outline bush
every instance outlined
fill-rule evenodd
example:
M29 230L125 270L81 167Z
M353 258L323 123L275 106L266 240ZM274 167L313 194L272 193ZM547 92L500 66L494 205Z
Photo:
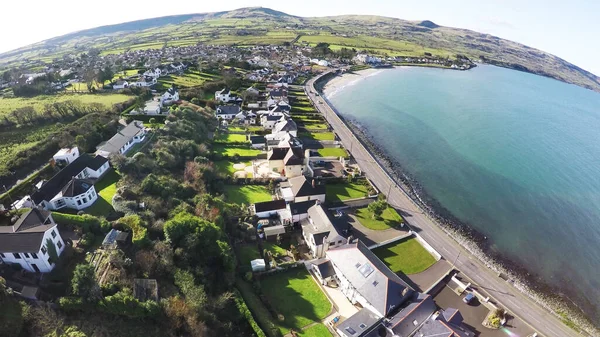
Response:
M110 230L110 224L105 219L96 217L88 214L78 215L67 214L63 213L53 212L52 215L56 223L57 223L81 229L82 233L87 233L92 232L96 234L99 234L107 232Z
M236 293L235 300L236 306L240 312L245 318L248 322L252 328L257 337L267 337L263 331L258 325L247 306L238 290L236 288L235 295Z
M150 240L148 237L147 229L145 225L140 217L136 215L130 215L119 219L118 224L130 229L133 232L132 243L140 248L146 247L150 244Z
M112 296L108 296L103 300L98 303L98 309L104 312L116 315L129 317L132 318L138 318L157 317L160 313L160 308L157 302L153 301L149 301L141 302L133 297L132 293L121 291Z

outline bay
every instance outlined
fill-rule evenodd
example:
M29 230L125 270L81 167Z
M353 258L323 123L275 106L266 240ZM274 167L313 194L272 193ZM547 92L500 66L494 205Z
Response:
M374 75L363 77L342 88L332 91L326 88L325 94L341 114L365 128L375 144L401 165L402 169L419 182L428 197L434 199L454 216L489 238L493 250L523 266L563 292L597 322L599 322L600 284L600 94L582 88L539 76L491 66L480 66L468 72L428 68L404 67L381 71Z

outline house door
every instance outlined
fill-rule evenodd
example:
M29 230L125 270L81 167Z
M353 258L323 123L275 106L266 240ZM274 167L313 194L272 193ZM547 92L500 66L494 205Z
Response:
M37 265L35 264L31 264L31 266L35 271L35 272L39 273L40 271Z

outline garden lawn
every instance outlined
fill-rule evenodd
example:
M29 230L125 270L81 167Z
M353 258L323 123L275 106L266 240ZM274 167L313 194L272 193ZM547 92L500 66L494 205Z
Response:
M238 251L238 255L241 265L244 269L246 267L250 268L250 262L253 260L262 258L261 257L256 243L244 245L239 247ZM263 242L263 248L272 253L273 257L277 258L278 257L287 255L287 250L284 248L275 244L268 242Z
M426 270L436 262L435 258L413 237L374 249L373 252L395 273L401 272L407 275L419 273Z
M231 157L237 154L242 157L255 157L263 153L263 151L247 147L237 146L225 146L222 144L218 144L213 146L214 152L222 155L226 155Z
M246 162L238 162L238 163L225 160L220 160L222 161L215 161L214 164L219 172L223 174L232 176L237 170L233 168L234 164L243 164L246 166L251 166L252 164L250 161Z
M328 128L327 124L323 123L305 123L304 126L305 129L310 130L327 130Z
M332 335L328 329L324 324L317 324L301 331L297 334L300 337L331 337Z
M334 140L336 135L332 132L302 132L298 135L301 137L309 138L311 139L320 141L325 140Z
M272 201L272 194L268 191L266 187L259 185L245 185L241 186L235 185L226 185L225 190L226 200L231 203L241 204L243 203L247 205L259 202Z
M340 202L346 200L352 199L363 198L368 196L368 190L366 186L361 182L352 182L354 183L330 184L326 184L326 199L331 202Z
M259 126L249 126L245 127L239 126L231 126L227 129L231 132L245 132L247 128L249 130L247 131L253 132L262 131L263 129L263 127Z
M109 172L104 175L94 186L99 198L89 207L84 210L84 212L95 216L102 216L110 219L110 215L116 213L112 206L112 199L117 190L117 183L121 177L114 169L109 169Z
M348 154L346 150L342 148L324 148L316 150L321 157L342 157L347 158Z
M247 142L246 136L242 134L219 134L219 136L215 138L215 142L220 143L238 143Z
M270 304L278 314L283 315L284 320L277 322L282 335L289 333L290 328L299 331L303 327L314 322L319 322L327 316L331 310L331 304L306 269L303 267L291 269L287 271L263 277L260 283L263 294L267 297Z
M356 216L362 225L370 229L375 230L383 230L393 228L401 224L403 221L402 217L396 212L396 210L390 207L384 210L384 211L379 219L373 219L373 213L369 211L367 207L356 210Z

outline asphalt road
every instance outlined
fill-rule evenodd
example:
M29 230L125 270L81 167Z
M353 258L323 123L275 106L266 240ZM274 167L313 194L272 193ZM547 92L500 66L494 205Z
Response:
M307 81L305 91L316 107L325 117L337 134L345 148L350 152L366 175L388 198L388 202L393 206L406 213L405 219L412 228L416 231L447 260L455 263L455 268L459 270L481 288L485 288L492 297L512 314L521 318L540 334L548 337L553 336L582 336L563 324L559 319L501 278L447 234L405 194L389 176L365 147L358 140L322 97L315 95L314 83L318 78Z

